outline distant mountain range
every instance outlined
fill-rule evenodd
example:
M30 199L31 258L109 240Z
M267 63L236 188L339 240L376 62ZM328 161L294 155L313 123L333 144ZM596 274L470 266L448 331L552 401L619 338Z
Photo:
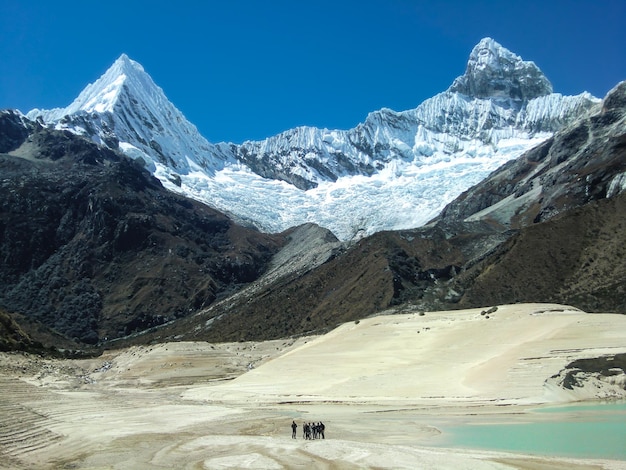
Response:
M325 331L341 323L386 311L456 309L519 302L558 302L590 311L626 312L626 81L619 84L603 99L556 96L540 70L489 40L484 40L472 51L466 72L448 90L409 112L373 112L365 123L350 131L293 130L260 143L210 144L171 105L138 65L124 56L68 109L25 114L8 110L0 115L0 349L40 350L49 346L69 350L170 340L258 340ZM226 215L200 200L210 194L231 208L250 205L250 214L272 221L285 206L293 209L272 222L289 228L269 234L237 222L250 217ZM319 223L290 226L305 212L334 224L343 241ZM298 203L326 191L327 203L308 209ZM418 211L419 193L432 205L432 211ZM319 155L298 159L297 144ZM259 176L263 158L273 178ZM278 142L294 144L280 157ZM316 140L324 131L337 136L335 140ZM299 165L273 166L281 158ZM392 231L386 229L411 222L416 225ZM386 193L393 210L380 201ZM316 145L342 153L323 153ZM355 200L355 193L373 198ZM185 197L196 181L192 198Z
M397 112L387 109L372 112L363 123L349 131L299 127L258 142L210 144L167 98L140 65L123 54L100 79L85 88L76 100L66 108L29 111L27 117L58 129L66 129L122 152L139 161L170 189L206 203L242 222L268 232L279 232L310 221L327 228L344 241L381 231L418 227L438 215L445 205L505 162L515 158L598 104L599 100L586 93L571 97L553 93L551 84L534 63L525 61L489 38L484 38L471 52L465 73L454 81L448 90L407 111Z

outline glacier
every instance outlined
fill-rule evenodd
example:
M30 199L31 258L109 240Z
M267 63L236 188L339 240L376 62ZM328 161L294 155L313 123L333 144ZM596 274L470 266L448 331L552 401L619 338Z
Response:
M260 141L247 141L241 144L208 142L169 100L140 64L123 54L101 78L86 87L69 107L50 110L31 110L26 116L47 125L81 134L101 144L120 150L146 167L170 190L184 194L228 214L238 221L267 232L280 232L291 227L311 222L329 229L341 240L353 240L383 230L395 230L419 227L438 215L448 203L503 164L543 141L601 102L586 92L576 96L565 96L553 92L551 84L534 63L525 61L490 38L484 38L472 49L465 72L445 91L425 101L415 109L398 112L386 108L370 113L363 123L350 130L332 130L300 126Z

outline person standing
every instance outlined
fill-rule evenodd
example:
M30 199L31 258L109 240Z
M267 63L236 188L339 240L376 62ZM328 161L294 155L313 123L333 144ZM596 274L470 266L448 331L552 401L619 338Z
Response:
M295 422L295 420L293 420L291 425L292 431L292 438L295 439L296 439L296 435L297 425Z

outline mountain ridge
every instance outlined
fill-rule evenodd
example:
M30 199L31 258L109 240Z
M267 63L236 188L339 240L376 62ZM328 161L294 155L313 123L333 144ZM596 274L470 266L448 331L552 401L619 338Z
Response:
M626 166L624 161L622 129L626 126L624 108L621 98L626 95L626 82L621 82L608 92L600 108L563 128L546 141L503 166L476 186L468 190L447 206L436 220L454 219L471 221L488 219L511 228L518 228L527 224L545 221L572 207L579 207L594 199L611 197L624 191Z

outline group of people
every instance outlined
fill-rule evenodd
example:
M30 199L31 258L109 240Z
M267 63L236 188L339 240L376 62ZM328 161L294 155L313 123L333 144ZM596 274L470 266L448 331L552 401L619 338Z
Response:
M303 438L306 439L319 439L317 438L325 439L325 433L324 435L325 425L321 421L317 423L310 423L304 422L302 426L303 428ZM296 440L297 428L298 426L294 420L291 425L292 431L292 438Z

